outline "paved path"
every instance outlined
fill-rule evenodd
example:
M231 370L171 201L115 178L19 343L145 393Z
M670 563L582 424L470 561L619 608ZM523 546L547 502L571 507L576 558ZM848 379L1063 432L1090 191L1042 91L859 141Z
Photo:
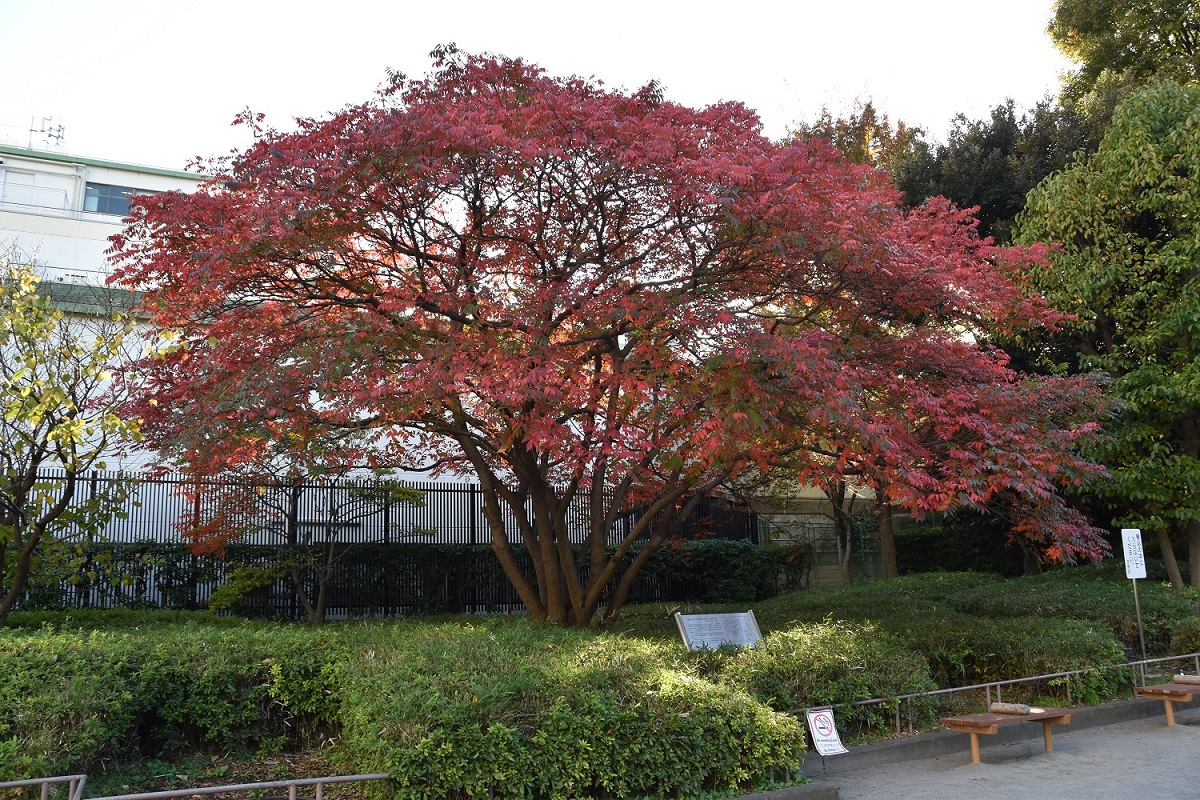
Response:
M814 787L838 787L841 800L916 798L923 800L960 800L972 798L1063 798L1091 800L1200 798L1200 707L1178 711L1176 727L1167 727L1163 715L1086 728L1055 728L1052 753L1044 753L1039 725L1036 738L984 748L980 765L971 764L969 736L957 733L962 749L927 758L871 765L840 772L820 774L806 768Z

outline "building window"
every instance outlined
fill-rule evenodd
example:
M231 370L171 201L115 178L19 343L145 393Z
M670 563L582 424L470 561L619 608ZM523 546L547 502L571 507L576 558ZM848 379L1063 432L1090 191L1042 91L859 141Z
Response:
M130 187L109 185L88 182L85 189L84 211L115 215L124 217L130 213L130 199L137 194L147 194L148 192Z

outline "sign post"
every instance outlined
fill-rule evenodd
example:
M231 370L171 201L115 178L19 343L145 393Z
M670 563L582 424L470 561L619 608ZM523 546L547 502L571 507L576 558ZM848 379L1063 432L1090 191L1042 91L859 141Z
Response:
M1145 662L1147 657L1144 640L1144 631L1137 589L1137 579L1146 579L1147 573L1140 529L1121 529L1126 575L1132 582L1142 659L1141 669L1142 685L1145 686L1146 681Z

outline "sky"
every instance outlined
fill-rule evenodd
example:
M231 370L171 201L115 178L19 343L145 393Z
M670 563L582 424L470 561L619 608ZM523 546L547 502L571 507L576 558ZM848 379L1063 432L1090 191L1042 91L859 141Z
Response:
M943 140L955 113L978 119L1009 97L1023 110L1058 89L1060 75L1072 65L1055 50L1046 32L1054 0L1010 0L1002 4L939 0L724 0L601 0L591 3L530 0L431 2L352 0L202 0L121 0L0 0L0 142L178 170L195 158L223 155L250 144L249 132L230 123L243 108L264 113L270 126L287 131L296 117L319 117L370 98L392 68L415 77L428 73L432 48L452 41L464 50L524 58L557 75L593 76L611 87L635 89L657 79L670 100L698 107L725 100L739 100L760 113L766 135L779 138L797 121L812 121L825 106L837 115L868 99L891 118L924 128L932 139ZM47 139L39 130L62 125L62 140Z

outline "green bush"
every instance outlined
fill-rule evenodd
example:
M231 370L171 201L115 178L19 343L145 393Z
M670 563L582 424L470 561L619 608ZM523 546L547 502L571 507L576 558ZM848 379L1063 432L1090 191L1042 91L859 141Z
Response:
M320 626L266 624L196 613L145 611L21 612L10 619L19 626L0 630L0 776L92 771L97 765L182 751L252 751L329 743L347 771L389 771L399 797L514 797L691 795L711 789L737 792L796 768L804 746L800 720L779 712L819 705L837 705L840 725L851 740L892 731L896 705L845 706L854 701L1122 663L1126 656L1110 625L1126 601L1127 582L1088 568L1008 581L977 573L934 573L844 587L796 592L756 603L754 610L768 642L765 649L685 653L667 605L630 609L616 631L559 630L507 616L438 623L425 620ZM1192 593L1147 584L1144 602L1180 651L1198 649L1200 628ZM1078 704L1126 694L1132 677L1124 670L1108 669L1024 689L1004 688L1005 696L1066 696ZM932 701L900 705L901 716L919 728L933 719Z
M327 729L332 722L339 664L344 654L335 633L296 627L246 625L240 628L166 629L147 640L134 677L138 696L143 699L141 726L165 744L220 745L239 749L254 749L274 741L295 742L306 734Z
M1187 654L1200 652L1200 616L1191 616L1177 621L1172 631L1171 648L1173 654Z
M871 620L883 614L897 613L915 617L956 608L954 600L964 591L975 590L986 592L1004 583L1000 575L966 572L962 573L928 573L887 580L861 582L848 586L820 587L786 594L756 605L755 612L762 629L785 629L797 622L819 622L827 618L846 620Z
M779 712L936 690L926 659L869 624L840 622L808 624L766 635L764 647L731 653L719 662L718 675L720 682L744 687L753 695ZM839 708L837 713L842 730L861 734L873 729L888 729L893 725L897 707L909 722L917 727L933 723L933 703L926 698L903 703L896 702Z
M927 660L936 685L945 688L1125 663L1125 628L1114 630L1129 587L1107 579L1089 566L1025 578L1003 580L999 576L979 573L928 573L850 586L814 589L782 596L760 605L755 612L764 630L783 630L799 621L815 621L824 617L869 622ZM1090 701L1126 694L1130 678L1125 670L1103 670L1029 689L1064 696L1069 688L1072 698ZM1156 592L1150 608L1165 618L1176 618L1189 607L1187 599Z
M1108 629L1094 623L1071 620L1006 618L989 620L948 612L934 617L908 618L882 617L878 624L928 659L935 681L942 687L962 686L1122 664L1126 660L1123 648ZM1010 691L1044 693L1065 698L1069 690L1073 702L1095 703L1127 694L1132 674L1125 668L1090 671L1078 676L1015 687Z
M970 516L964 515L899 529L896 534L897 565L901 574L908 574L941 571L971 571L995 573L1011 577L1021 575L1024 568L1024 557L1019 548L1010 545L1003 521L993 517Z
M745 540L671 540L655 553L644 568L641 580L661 583L664 596L676 601L695 601L709 603L747 603L775 596L782 590L799 590L812 566L814 554L807 544L754 544Z
M954 597L954 606L965 613L988 618L1028 617L1090 620L1102 624L1117 636L1129 656L1141 657L1137 621L1131 585L1119 564L1100 570L1089 565L1052 570L1046 574L1015 579L994 586L963 590ZM1168 655L1172 650L1172 630L1178 621L1200 613L1200 592L1194 589L1177 589L1151 581L1143 581L1138 584L1147 651L1151 655Z
M105 565L67 581L44 584L18 607L28 615L52 614L88 603L111 609L148 609L152 590L160 595L164 609L192 610L209 607L209 595L216 602L211 607L254 618L297 617L302 613L286 578L288 555L278 546L232 544L224 557L191 554L181 543L94 543L82 556L84 563ZM520 601L488 545L441 544L411 542L390 544L369 543L351 546L337 559L329 584L328 607L353 617L405 614L459 613L469 609L506 610ZM629 602L635 603L657 598L662 600L747 603L800 587L812 565L812 550L806 545L755 545L747 541L707 540L673 541L654 555L641 574ZM516 546L514 556L527 572L533 572L526 549ZM317 593L309 574L309 595ZM582 552L578 554L579 564L586 566Z
M245 619L196 611L122 608L108 609L85 609L17 611L10 613L5 626L10 629L39 629L47 627L63 630L115 630L174 625L194 625L240 627L245 626Z
M120 749L134 727L136 712L133 708L136 701L129 677L131 659L137 652L126 637L102 632L78 633L50 633L29 637L0 636L0 728L0 737L19 741L18 756L26 761L25 769L42 768L42 774L60 774L75 766L91 766L103 755Z
M184 751L250 752L337 740L340 760L351 771L387 769L401 797L472 796L481 792L513 797L614 796L746 789L797 768L803 754L803 731L797 719L778 714L737 687L697 677L686 666L679 644L552 629L511 618L474 625L407 623L361 626L198 625L155 624L106 632L75 629L13 629L0 632L0 750L8 777L93 770L103 764Z
M397 798L486 797L558 797L693 794L704 789L739 790L798 766L804 750L802 728L796 719L772 711L739 688L691 676L674 665L679 646L524 625L466 627L446 625L410 629L389 648L348 665L342 744L356 768L390 772Z
M58 773L93 769L104 758L124 758L183 747L214 747L251 750L277 743L298 743L332 725L338 668L345 654L337 643L309 629L243 625L239 627L171 624L109 632L78 630L0 631L0 753L9 737L20 742L20 754L32 765Z

